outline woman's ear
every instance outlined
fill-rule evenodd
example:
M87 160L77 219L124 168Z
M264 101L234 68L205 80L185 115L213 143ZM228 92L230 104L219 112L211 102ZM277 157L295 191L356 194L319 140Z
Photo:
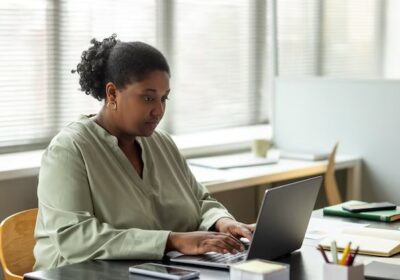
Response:
M114 83L110 82L109 81L106 85L106 102L111 102L115 103L116 101L116 93L117 89Z
M117 98L116 94L117 90L115 85L111 82L110 82L106 84L106 107L111 109L113 111L117 111L117 101L116 103Z

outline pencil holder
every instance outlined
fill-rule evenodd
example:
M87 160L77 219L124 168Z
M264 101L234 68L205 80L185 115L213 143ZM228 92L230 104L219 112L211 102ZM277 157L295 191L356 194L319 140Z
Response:
M352 266L348 266L328 263L324 263L323 272L323 279L326 280L364 280L364 265L362 264L356 264Z

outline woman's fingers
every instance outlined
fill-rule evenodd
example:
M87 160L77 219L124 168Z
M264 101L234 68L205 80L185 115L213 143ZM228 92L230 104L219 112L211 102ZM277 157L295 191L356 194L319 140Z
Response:
M247 238L248 240L252 240L252 234L254 230L252 232L252 228L247 225L243 224L238 224L229 229L231 233L231 234L238 238L243 237Z
M177 233L174 232L170 234L167 242L167 246L166 250L170 251L175 250L179 251L185 254L193 255L202 254L213 251L220 253L236 253L244 250L245 248L243 244L230 233L212 232L199 232Z
M254 224L246 224L248 225L245 224L246 227L253 233L255 231L256 223L252 223Z
M245 249L242 243L238 240L232 236L228 234L219 233L215 233L211 235L205 240L203 248L206 250L203 252L212 251L213 251L221 253L232 253L234 254Z
M218 240L219 246L221 246L225 248L230 252L232 253L236 253L245 249L242 243L231 235L224 235Z

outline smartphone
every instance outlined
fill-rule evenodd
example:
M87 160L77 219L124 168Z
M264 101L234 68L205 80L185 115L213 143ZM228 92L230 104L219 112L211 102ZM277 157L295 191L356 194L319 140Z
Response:
M344 205L341 207L345 210L356 213L359 212L375 211L386 210L392 210L396 209L397 205L387 202L379 202L375 203L368 203L349 205Z
M196 278L200 275L199 271L184 269L178 267L165 265L161 264L151 263L145 263L143 264L137 265L129 267L130 273L138 274L156 277L166 279L173 279L180 280Z

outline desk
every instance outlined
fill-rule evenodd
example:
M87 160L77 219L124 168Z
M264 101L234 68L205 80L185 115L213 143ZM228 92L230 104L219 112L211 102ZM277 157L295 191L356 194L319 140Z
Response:
M26 274L24 279L29 280L37 279L48 280L56 280L95 279L113 279L117 280L136 279L154 279L147 277L141 277L137 275L131 275L128 271L129 266L140 263L140 261L89 261L83 263L75 264L45 271L39 271ZM306 239L300 249L287 256L275 260L281 262L290 264L290 279L295 280L313 280L322 279L322 270L323 260L319 252L315 248L317 240ZM215 279L221 280L230 278L228 270L210 269L192 266L181 266L200 270L201 274L200 279L208 280ZM389 228L396 229L400 227L400 222L390 223L383 223L370 221L366 221L328 216L323 219L330 219L370 224L370 227L383 228ZM376 258L367 256L358 256L357 261L376 259ZM322 217L322 210L318 210L313 213L313 217ZM398 258L400 263L400 254L394 257Z
M208 189L212 193L237 189L252 186L274 183L287 180L298 179L310 176L320 175L325 173L327 165L327 161L312 161L298 160L280 159L277 164L264 165L247 167L233 168L224 170L220 170L190 166L198 181L202 182ZM347 193L346 200L357 199L361 199L361 160L359 157L346 155L337 155L336 160L336 170L347 170Z
M224 170L216 170L204 168L191 167L197 179L205 185L211 193L219 192L260 185L274 183L287 180L303 178L309 176L319 175L324 173L327 165L327 161L310 161L298 160L280 159L277 164L259 166L235 168ZM43 151L42 150L13 154L0 155L0 180L9 180L24 177L37 176ZM347 200L354 199L360 199L361 195L361 159L355 156L341 155L336 155L336 170L347 170ZM210 180L210 178L218 178L218 180Z

